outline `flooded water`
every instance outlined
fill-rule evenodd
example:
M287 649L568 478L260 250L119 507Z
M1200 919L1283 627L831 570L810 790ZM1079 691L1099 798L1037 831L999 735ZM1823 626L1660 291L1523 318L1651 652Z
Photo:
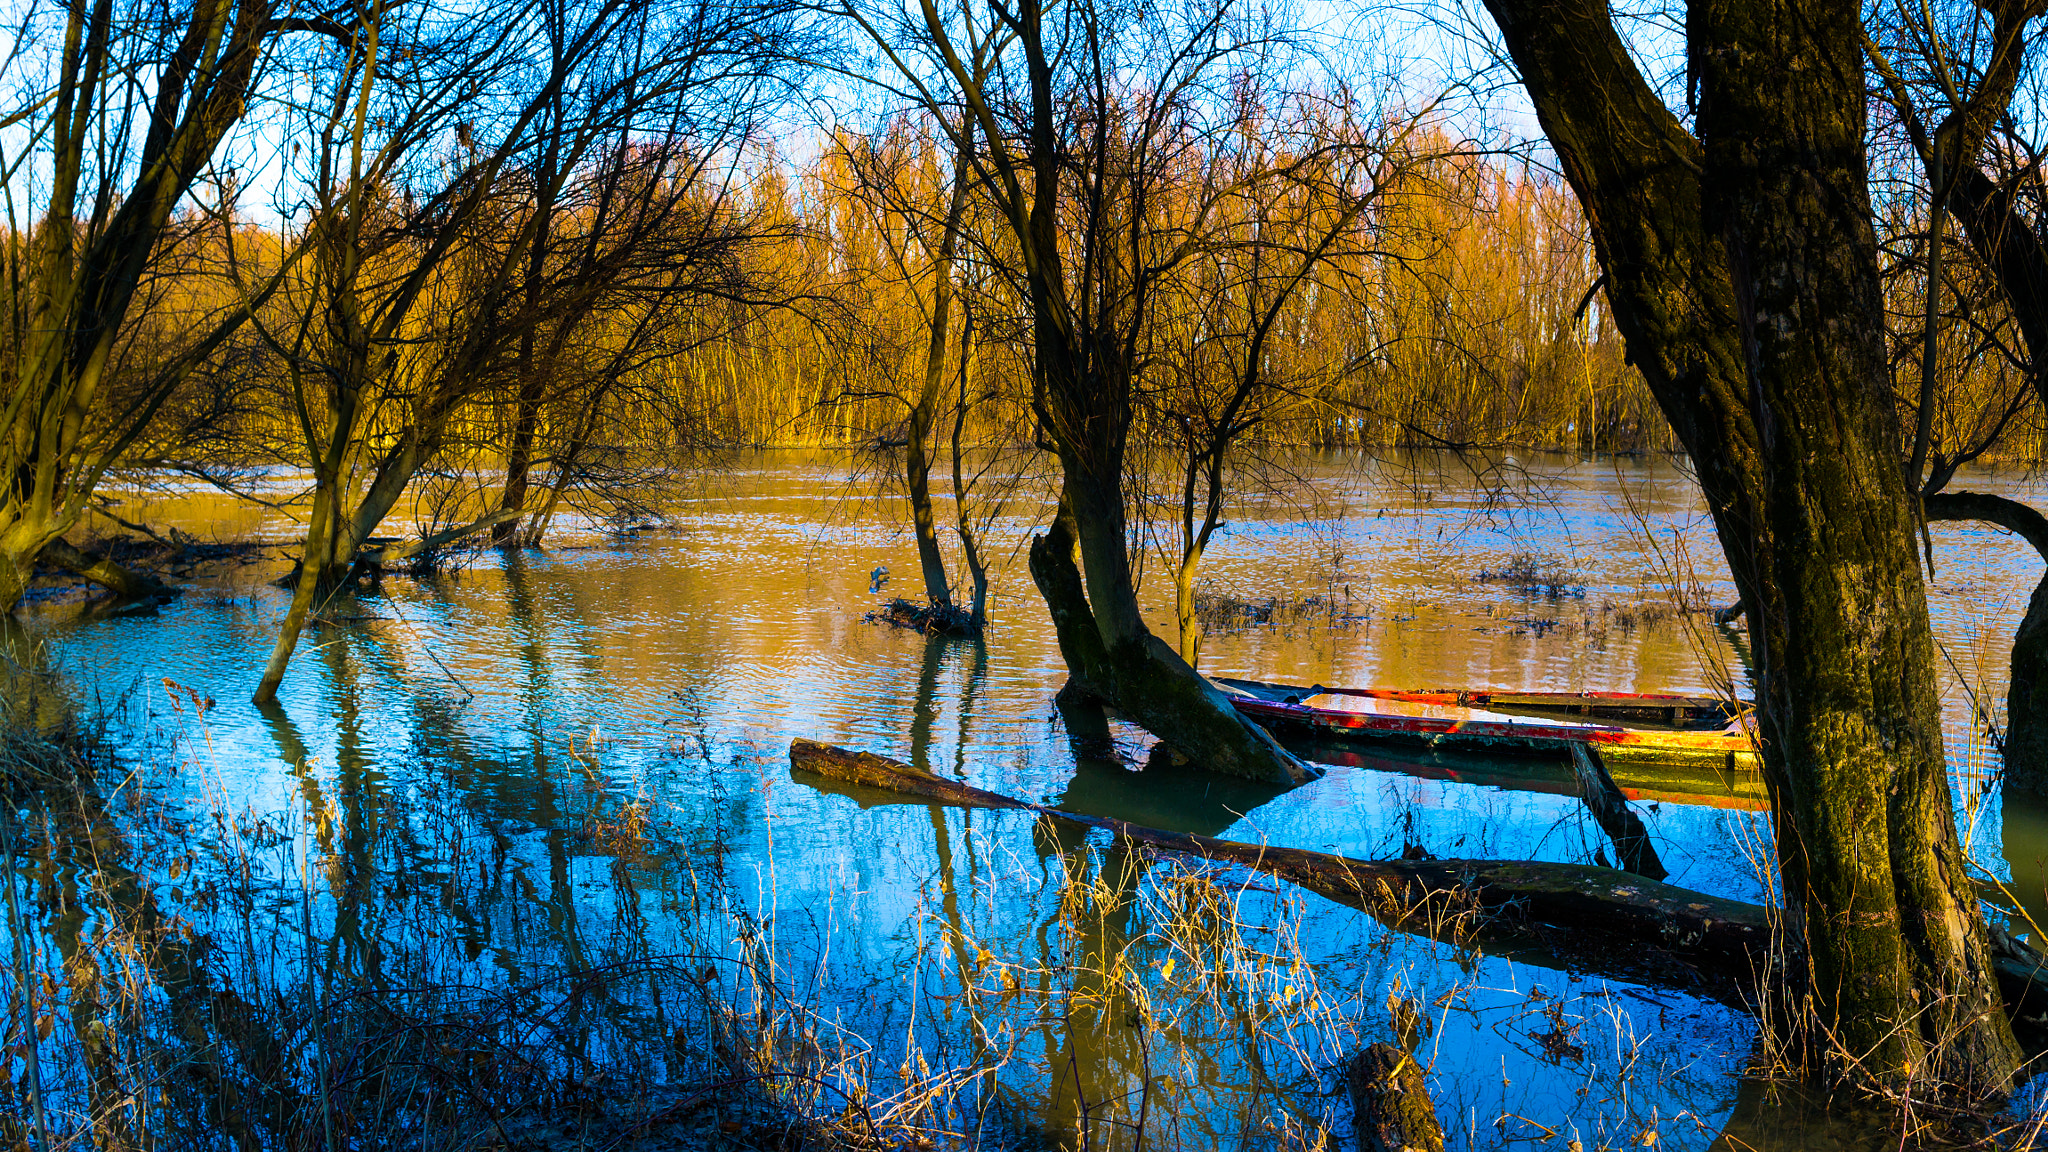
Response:
M294 658L276 710L248 705L288 595L270 585L283 564L253 565L143 618L79 622L62 602L38 607L32 622L74 698L101 713L175 835L140 864L157 898L213 944L214 961L274 990L304 984L303 955L320 952L328 995L435 979L500 988L632 956L767 954L808 1014L864 1053L876 1083L906 1083L942 1064L985 1072L968 1093L990 1147L1269 1147L1324 1125L1349 1142L1340 1060L1360 1043L1390 1037L1384 1000L1395 983L1422 1000L1432 1024L1422 1055L1454 1146L1708 1144L1734 1113L1755 1030L1745 1014L1713 1002L1450 949L1244 872L1157 859L1014 812L972 812L821 791L790 775L788 742L801 737L882 753L1008 796L1169 829L1380 859L1419 849L1437 856L1607 862L1614 849L1563 776L1531 766L1350 748L1322 779L1290 792L1150 764L1145 734L1113 723L1111 747L1073 739L1051 701L1065 674L1020 549L1042 509L1023 500L994 525L993 626L984 642L931 639L860 618L888 594L917 594L907 517L826 454L750 455L693 486L662 530L611 534L575 525L544 554L478 556L457 572L338 597ZM1734 600L1693 487L1664 462L1537 458L1488 475L1331 456L1303 461L1314 503L1275 496L1241 512L1213 546L1203 585L1243 599L1321 594L1325 608L1206 640L1206 673L1309 685L1743 693L1743 634L1670 607ZM1970 854L2043 924L2048 818L2001 809L1974 704L2002 705L2004 648L2042 566L2020 541L1988 528L1937 526L1933 604L1945 659L1949 750ZM1743 900L1764 899L1769 830L1749 804L1675 786L1636 803L1672 883ZM122 514L200 534L289 534L285 521L196 495L129 499ZM1245 938L1230 947L1186 936L1175 903L1199 888L1229 901ZM243 860L244 898L178 876L178 857ZM1144 592L1162 636L1173 634L1168 566L1153 553ZM714 939L692 894L710 870L731 897ZM1981 473L1957 486L2040 496L2029 478ZM645 815L651 849L620 847L620 829ZM1207 984L1183 977L1206 952L1220 967ZM875 567L896 573L879 597L869 589Z

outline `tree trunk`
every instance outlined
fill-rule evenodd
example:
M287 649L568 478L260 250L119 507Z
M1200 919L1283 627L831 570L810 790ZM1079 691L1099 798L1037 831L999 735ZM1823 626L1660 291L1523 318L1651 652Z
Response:
M986 565L982 557L968 502L969 486L965 477L962 440L968 405L968 393L975 366L977 344L974 339L974 321L971 307L963 310L957 370L959 382L951 439L951 462L956 521L955 527L972 587L972 601L969 613L969 621L975 633L979 634L987 627L986 606L989 583Z
M924 374L919 397L910 414L906 452L906 479L927 600L934 608L951 608L952 598L944 559L938 543L929 480L933 457L932 435L944 382L953 295L952 279L959 232L964 212L970 171L965 149L971 146L971 131L963 144L956 146L951 188L939 244L932 269L932 309Z
M2007 723L2003 751L2006 773L2003 787L2009 792L2017 789L2048 795L2048 577L2044 577L2032 594L2028 608L2013 640L2007 701Z
M1981 909L1956 837L1943 751L1931 627L1914 542L1918 499L1904 475L1888 374L1867 174L1861 15L1855 3L1717 0L1688 9L1687 34L1700 97L1695 138L1643 80L1599 0L1487 0L1593 229L1617 326L1694 464L1748 613L1756 650L1761 750L1773 807L1790 942L1804 946L1789 1037L1810 1073L1923 1094L1931 1083L1971 1099L2007 1091L2020 1055L1998 997Z
M1049 608L1073 685L1112 706L1147 729L1189 761L1212 771L1300 784L1318 773L1285 751L1267 732L1242 719L1226 698L1144 625L1126 567L1123 579L1086 580L1076 561L1088 532L1064 504L1049 531L1033 538L1029 557L1034 578ZM1096 499L1096 567L1125 562L1119 505L1112 528L1100 524L1110 516Z
M35 501L17 501L10 511L14 518L0 530L0 606L10 613L18 606L33 578L36 564L48 545L69 527L69 522L35 514Z
M536 438L540 397L540 379L538 374L530 371L522 374L515 415L513 433L506 455L506 474L499 504L500 511L523 512L528 491L534 442ZM499 545L513 543L520 538L518 516L497 523L492 530L492 543Z
M1199 550L1188 548L1176 572L1176 613L1179 630L1179 655L1191 667L1199 667L1199 656L1204 630L1196 614L1195 591L1201 557Z
M524 510L541 405L548 375L571 324L563 322L544 355L537 351L535 333L530 327L521 334L519 385L516 400L513 433L506 457L506 475L498 510L515 513ZM544 287L549 241L560 183L556 177L561 135L559 125L548 136L537 184L539 195L535 208L535 222L527 258L526 305L536 311ZM518 541L519 519L511 516L492 527L492 543L501 546ZM556 100L549 110L559 122L561 106Z
M323 586L322 574L332 570L335 550L336 499L330 490L316 490L291 603L252 701L259 706L273 703L292 654L317 601L333 587L332 582Z

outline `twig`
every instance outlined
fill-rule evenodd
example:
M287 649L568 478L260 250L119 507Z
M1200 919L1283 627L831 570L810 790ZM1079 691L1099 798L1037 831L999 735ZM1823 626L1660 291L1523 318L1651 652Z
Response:
M389 602L396 617L420 643L422 649L452 683L465 692L467 698L473 700L476 694L449 669L436 653L432 645L425 642L418 632L404 616L395 598L389 598Z
M27 964L26 942L16 896L16 864L10 820L0 818L0 851L5 853L7 874L6 895L10 929L15 941L15 967L22 991L25 1008L23 1047L29 1075L32 1112L43 1152L51 1152L54 1148L47 1125L38 1053L40 1040L36 1018L35 995Z

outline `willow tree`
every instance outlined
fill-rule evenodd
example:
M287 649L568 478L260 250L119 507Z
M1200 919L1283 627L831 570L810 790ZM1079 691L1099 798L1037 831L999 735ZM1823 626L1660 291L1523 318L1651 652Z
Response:
M687 139L688 109L733 105L734 85L749 87L779 19L770 9L716 0L653 6L610 0L574 6L512 0L497 10L370 7L334 73L326 105L311 127L312 270L264 332L284 367L287 398L313 477L310 512L293 601L254 698L272 701L312 607L335 589L475 400L537 363L546 331L565 337L605 300L655 289L691 263L674 259L672 221L696 194L694 149L718 150L716 138ZM522 515L524 498L467 526L477 531ZM714 226L712 252L722 252L728 237ZM565 215L580 215L582 227L564 229Z
M1683 121L1642 73L1601 0L1486 0L1549 140L1590 221L1616 325L1693 463L1747 612L1756 663L1758 729L1795 964L1783 982L1793 1040L1809 1071L1917 1093L1933 1085L1969 1098L2004 1092L2021 1060L1991 969L1984 919L1952 818L1927 601L1915 545L1920 501L1904 464L1887 360L1866 151L1866 81L1862 11L1850 0L1711 0L1687 8L1684 33L1696 114Z

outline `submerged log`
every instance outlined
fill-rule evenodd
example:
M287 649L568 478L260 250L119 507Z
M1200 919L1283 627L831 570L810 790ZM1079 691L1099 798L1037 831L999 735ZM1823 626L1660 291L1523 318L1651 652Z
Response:
M1155 850L1233 863L1282 879L1368 914L1399 930L1470 948L1485 948L1536 964L1610 978L1677 988L1748 1008L1766 977L1779 970L1771 954L1772 926L1767 909L1598 866L1515 860L1358 860L1325 853L1216 839L1035 805L931 774L888 758L798 739L789 750L793 769L827 779L953 806L1033 811L1042 816L1106 830ZM2009 1009L2029 1026L2048 1026L2048 987L2048 958L2003 933L1993 957Z
M923 798L959 807L1007 809L1028 809L1034 807L1008 797L923 772L909 765L869 753L853 751L821 743L799 739L792 742L790 753L793 767L830 779Z
M1360 1051L1348 1064L1347 1071L1359 1152L1444 1152L1444 1136L1420 1067L1412 1053L1385 1043L1375 1043Z
M1596 866L1507 860L1357 860L1326 853L1222 840L1037 806L926 773L887 758L798 739L790 746L793 767L829 778L961 806L1022 809L1102 829L1156 850L1234 863L1283 879L1406 931L1458 944L1538 954L1529 959L1629 979L1693 988L1739 1004L1769 963L1770 928L1764 909Z

